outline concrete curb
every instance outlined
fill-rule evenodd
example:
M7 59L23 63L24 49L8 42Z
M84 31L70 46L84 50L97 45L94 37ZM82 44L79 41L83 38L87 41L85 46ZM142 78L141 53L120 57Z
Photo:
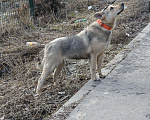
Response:
M62 118L65 119L79 103L94 89L100 82L95 82L91 80L89 80L77 93L62 106L57 112L53 114L51 120L62 120ZM150 22L133 40L119 53L115 56L113 60L112 60L107 64L105 68L102 69L102 73L106 75L106 76L121 62L135 47L139 45L139 44L142 40L143 37L147 35L145 34L150 34L150 29L149 31L150 26Z

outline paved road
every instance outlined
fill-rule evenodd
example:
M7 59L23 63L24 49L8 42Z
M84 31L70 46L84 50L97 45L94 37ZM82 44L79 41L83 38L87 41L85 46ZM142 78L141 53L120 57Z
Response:
M99 84L85 97L82 101L71 113L67 119L68 120L146 120L150 119L150 23L142 32L139 36L142 36L135 42L139 45L131 51L121 63L119 63L115 69Z

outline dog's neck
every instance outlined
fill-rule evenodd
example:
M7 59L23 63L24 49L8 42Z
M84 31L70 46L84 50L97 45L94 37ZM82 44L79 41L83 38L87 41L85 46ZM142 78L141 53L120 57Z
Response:
M100 26L108 30L111 30L112 28L105 24L99 19L98 18L97 23L99 23Z
M113 29L115 25L115 18L111 23L106 21L107 20L102 20L100 21L109 27Z

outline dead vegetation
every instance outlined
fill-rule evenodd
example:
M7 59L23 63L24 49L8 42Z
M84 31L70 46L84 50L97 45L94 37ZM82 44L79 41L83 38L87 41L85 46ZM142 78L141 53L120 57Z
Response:
M78 33L88 25L94 20L91 16L93 16L94 12L102 9L106 5L110 3L96 0L92 1L85 0L81 1L72 0L68 0L65 7L57 16L53 14L48 14L38 17L38 25L28 24L29 28L24 29L23 24L16 26L11 26L1 30L0 35L0 119L9 119L14 120L21 119L25 120L27 119L40 120L46 117L48 118L57 110L73 95L90 79L90 74L89 69L88 60L68 60L57 81L56 82L56 86L53 85L52 77L51 76L46 80L45 85L43 89L43 93L39 99L35 98L34 95L38 79L40 75L40 71L36 69L37 58L43 58L42 48L37 48L31 49L26 47L25 44L26 42L31 41L42 43L46 43L54 39L62 36L66 36ZM147 24L149 22L148 1L144 0L126 0L125 4L129 7L117 18L117 23L116 27L113 32L112 39L111 37L112 43L107 51L106 49L105 56L103 66L109 62L118 52L122 50L124 46L128 44ZM88 22L75 23L73 21L84 18L88 19ZM93 6L93 9L87 10L88 6ZM62 115L63 119L66 117Z

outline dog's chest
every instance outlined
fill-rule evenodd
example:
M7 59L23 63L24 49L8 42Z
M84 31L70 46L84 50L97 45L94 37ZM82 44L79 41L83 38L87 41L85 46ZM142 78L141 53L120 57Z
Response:
M92 41L88 48L88 52L91 53L92 52L96 53L100 53L105 50L107 43L105 42L99 41L96 39Z

